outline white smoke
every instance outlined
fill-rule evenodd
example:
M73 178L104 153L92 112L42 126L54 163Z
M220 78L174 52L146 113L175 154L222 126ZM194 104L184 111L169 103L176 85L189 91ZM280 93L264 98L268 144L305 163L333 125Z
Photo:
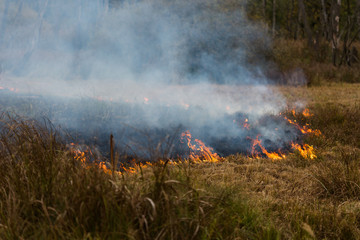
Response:
M199 128L204 125L209 126L211 135L242 134L242 131L231 131L232 127L227 128L228 123L220 123L224 117L240 112L245 113L255 120L266 114L278 114L285 105L282 96L267 86L267 81L262 72L267 63L261 53L268 50L270 43L264 31L255 23L248 20L242 8L226 9L217 1L191 0L177 1L155 0L121 4L118 9L106 9L101 1L45 0L14 1L0 0L0 30L5 33L0 39L0 60L6 75L1 81L12 84L22 92L67 98L96 98L112 104L136 104L136 110L131 109L126 113L127 117L119 122L129 125L163 128L170 126L183 125L190 128ZM70 124L61 113L51 115L52 120L65 126ZM74 110L75 118L81 118Z

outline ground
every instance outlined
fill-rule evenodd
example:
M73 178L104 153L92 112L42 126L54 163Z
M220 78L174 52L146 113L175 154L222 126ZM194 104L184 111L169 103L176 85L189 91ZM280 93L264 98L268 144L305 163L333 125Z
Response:
M305 143L313 146L317 158L312 160L303 158L298 152L288 153L285 159L272 161L266 158L253 158L239 154L228 157L217 163L155 164L151 167L140 168L134 173L112 174L94 166L85 166L74 158L74 154L52 133L35 124L17 119L8 120L3 116L2 121L10 124L2 125L1 146L0 182L2 187L0 194L0 237L4 239L24 238L28 239L47 238L70 239L258 239L360 239L360 122L360 84L332 84L327 86L301 87L273 86L286 97L289 106L308 107L313 115L306 121L314 129L319 129L323 135L306 137Z

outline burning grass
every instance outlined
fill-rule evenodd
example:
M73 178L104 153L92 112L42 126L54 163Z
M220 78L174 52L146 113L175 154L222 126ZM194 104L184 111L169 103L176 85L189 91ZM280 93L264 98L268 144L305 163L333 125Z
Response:
M108 175L97 165L83 165L85 155L68 150L58 133L52 126L40 124L15 118L8 115L2 115L0 121L2 125L0 152L1 156L0 175L1 188L0 197L0 238L5 239L23 238L30 239L48 239L60 238L67 239L92 237L96 238L147 239L187 239L238 236L246 237L253 236L264 236L274 231L255 211L249 209L245 200L236 198L228 189L217 189L193 182L192 172L187 164L179 164L169 170L167 162L158 163L138 174L115 176ZM232 220L230 225L223 223L229 216Z
M124 239L211 239L359 239L360 225L360 173L359 169L360 153L358 142L360 111L357 102L346 103L349 91L336 86L327 88L298 88L297 93L309 102L309 112L289 111L284 116L305 129L319 129L321 136L315 132L305 135L300 147L296 145L279 160L271 161L263 152L261 138L253 137L249 142L250 148L256 142L254 155L238 154L218 159L207 145L188 132L183 133L183 141L193 161L169 161L165 158L157 163L122 166L127 170L117 174L111 174L112 164L107 160L106 171L101 163L105 161L97 150L84 144L70 145L66 135L46 121L33 121L5 114L1 115L0 154L0 239L7 239L55 239L113 238ZM338 93L340 88L346 94L342 97L324 93ZM316 158L311 156L311 146L315 149ZM295 88L281 88L292 93ZM248 119L249 129L254 124Z

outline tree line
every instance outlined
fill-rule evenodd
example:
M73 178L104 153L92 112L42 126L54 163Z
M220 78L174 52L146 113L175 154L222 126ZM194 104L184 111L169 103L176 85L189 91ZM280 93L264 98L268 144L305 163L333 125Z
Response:
M360 0L322 0L318 1L304 0L249 0L247 7L247 11L250 17L254 19L261 19L266 25L274 37L283 37L296 40L299 39L306 39L308 47L316 52L321 52L318 51L322 44L327 44L331 46L332 54L332 64L335 66L345 65L350 66L355 62L359 62L359 59L356 48L352 45L359 39L360 27Z
M308 48L322 59L322 48L331 49L331 61L334 66L351 66L360 61L355 43L359 41L360 25L360 0L322 0L318 1L302 0L226 0L219 1L206 0L197 1L199 6L204 5L209 9L207 17L212 14L226 13L230 16L236 16L235 10L245 11L249 18L257 22L263 23L263 27L275 38L283 38L297 40L305 40ZM20 41L22 50L23 58L22 62L26 63L37 47L41 39L45 47L46 43L45 32L51 24L54 36L61 34L70 36L70 29L75 28L72 32L79 33L80 37L74 34L72 44L75 50L82 48L89 34L88 30L113 9L120 8L126 4L132 4L146 0L67 0L59 1L39 0L1 0L0 6L0 49L9 49ZM242 40L240 29L235 37L223 38L217 35L212 37L228 48L241 48ZM217 17L217 24L222 29L231 24L231 32L242 26L236 27L240 22L233 21L229 18ZM196 49L209 49L208 52L213 52L213 46L219 46L217 42L210 46L205 42L197 43ZM147 1L170 5L181 2L180 0L147 0ZM258 55L258 47L247 44L246 48L254 48L252 56ZM221 56L222 49L216 52L216 57ZM19 37L18 32L23 32L24 37ZM20 69L24 68L25 64L18 64ZM228 19L223 23L218 23L222 19ZM57 19L64 19L59 24ZM12 31L16 28L22 31ZM0 55L0 60L6 57ZM57 40L53 37L50 41Z

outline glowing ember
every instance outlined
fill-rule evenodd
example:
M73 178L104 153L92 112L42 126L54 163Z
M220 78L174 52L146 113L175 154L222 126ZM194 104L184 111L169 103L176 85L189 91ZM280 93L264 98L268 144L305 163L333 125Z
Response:
M213 150L212 148L205 146L205 144L200 140L196 139L194 140L195 144L191 142L192 137L190 133L191 132L187 130L181 134L181 141L185 138L187 142L187 146L188 146L191 152L190 153L189 158L195 162L205 162L203 161L210 162L217 162L221 159L220 158L217 154L212 152Z
M249 130L250 128L250 124L248 123L248 119L245 119L243 126L245 129Z

